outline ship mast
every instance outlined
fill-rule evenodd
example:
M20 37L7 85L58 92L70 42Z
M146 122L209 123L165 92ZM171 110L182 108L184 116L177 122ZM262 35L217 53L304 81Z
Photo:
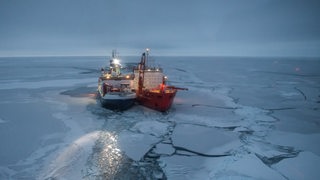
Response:
M112 50L112 59L116 57L116 50Z
M146 48L146 60L145 61L147 69L148 68L148 64L149 58L148 60L149 56L149 53L150 49L148 48Z
M149 49L147 49L147 56L146 53L143 53L141 59L141 60L139 64L139 74L138 89L138 94L142 94L144 83L144 73L146 65L146 60L148 55Z

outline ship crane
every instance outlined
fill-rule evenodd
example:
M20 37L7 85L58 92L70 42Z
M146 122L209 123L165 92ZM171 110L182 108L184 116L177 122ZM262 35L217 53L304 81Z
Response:
M138 71L138 77L137 100L141 105L163 112L168 110L171 106L177 91L180 90L188 90L187 88L183 88L172 86L166 86L166 76L162 73L162 69L146 67L147 62L148 64L149 48L142 54L140 62L137 69Z

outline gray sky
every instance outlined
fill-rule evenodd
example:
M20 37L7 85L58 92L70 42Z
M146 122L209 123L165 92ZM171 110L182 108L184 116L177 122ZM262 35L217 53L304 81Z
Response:
M112 49L118 49L121 55L139 55L147 47L151 48L153 55L197 55L260 56L320 56L320 0L199 0L195 1L171 0L0 0L0 56L64 55L110 55Z

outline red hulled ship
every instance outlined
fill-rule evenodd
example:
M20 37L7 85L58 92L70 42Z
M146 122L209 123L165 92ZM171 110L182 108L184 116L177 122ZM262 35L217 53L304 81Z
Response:
M166 77L163 73L163 71L161 68L153 67L146 66L148 60L149 52L148 48L145 53L142 54L141 60L138 66L134 70L135 78L135 83L134 81L136 91L137 99L138 103L149 108L163 112L167 111L171 106L173 102L175 96L178 90L188 90L185 88L180 88L172 86L166 86Z

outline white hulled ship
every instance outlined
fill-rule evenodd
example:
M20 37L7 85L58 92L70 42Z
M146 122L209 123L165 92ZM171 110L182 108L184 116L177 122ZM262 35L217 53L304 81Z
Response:
M113 51L112 56L110 60L110 67L102 68L101 72L101 76L99 77L98 84L98 97L103 107L110 109L117 110L124 110L130 108L134 104L136 97L136 93L133 87L134 75L132 71L125 72L121 64L120 65L120 60L116 52L117 51Z

